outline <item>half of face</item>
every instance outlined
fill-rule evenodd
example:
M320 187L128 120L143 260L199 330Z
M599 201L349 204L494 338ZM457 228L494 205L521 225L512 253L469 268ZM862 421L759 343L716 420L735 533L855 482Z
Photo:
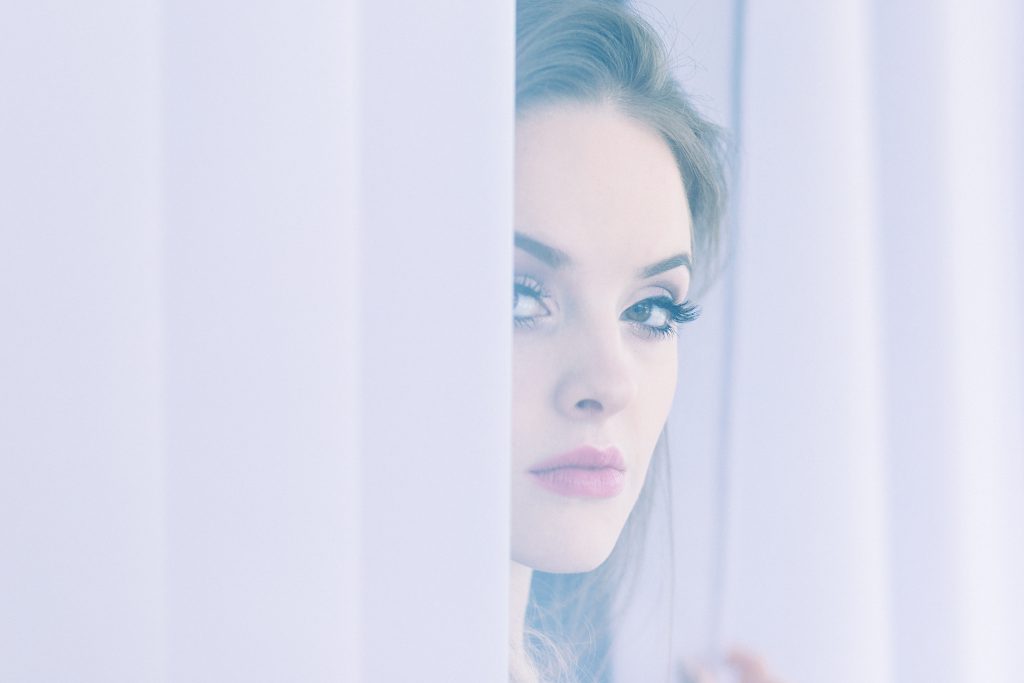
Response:
M529 111L517 123L515 196L516 247L514 288L513 425L511 488L512 516L512 560L543 571L575 572L592 570L609 556L641 491L652 454L667 417L675 389L677 366L675 330L695 313L685 299L689 287L692 225L683 182L671 151L656 131L609 105L557 104Z

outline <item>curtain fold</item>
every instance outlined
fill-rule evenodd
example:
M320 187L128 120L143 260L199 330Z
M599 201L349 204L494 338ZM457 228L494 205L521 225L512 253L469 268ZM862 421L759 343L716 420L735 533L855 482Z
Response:
M120 5L60 2L3 3L0 13L0 177L0 681L162 681L165 645L162 609L164 522L161 276L162 272L159 3L144 0Z
M0 13L0 83L8 101L0 110L0 460L0 679L23 681L506 680L507 515L514 34L513 3L274 2L75 3L52 1L6 6ZM1015 683L1021 664L1015 637L1024 627L1024 309L1024 132L1024 13L1017 2L947 0L681 4L665 0L644 6L684 54L679 75L720 123L736 112L741 164L731 268L706 298L703 325L685 332L677 408L669 423L676 506L676 551L674 652L690 660L736 642L752 646L785 681ZM619 654L623 680L661 680L665 670L639 647ZM627 626L660 653L666 631L637 612Z
M0 111L0 407L0 679L15 681L476 681L507 678L508 481L514 18L513 3L277 2L73 3L51 0L0 9L0 80L6 99Z
M1024 617L1021 516L1024 458L1024 279L1021 275L1024 169L1024 69L1021 8L1012 2L893 3L853 0L836 3L732 3L730 7L659 2L651 13L688 57L678 74L741 142L733 266L706 298L701 326L685 332L677 411L670 420L675 473L676 525L675 649L689 661L718 654L730 643L747 644L786 681L1014 681L1021 663L1011 642ZM619 659L622 672L645 671L649 658L627 649ZM645 633L642 618L634 618L626 633Z

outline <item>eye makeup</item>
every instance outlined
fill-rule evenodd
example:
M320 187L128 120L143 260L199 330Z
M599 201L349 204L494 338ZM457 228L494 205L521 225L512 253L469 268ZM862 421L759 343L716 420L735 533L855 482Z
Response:
M639 336L648 339L659 339L675 335L679 325L697 320L700 313L699 307L691 302L685 301L677 303L672 296L665 295L646 297L628 307L620 316L621 320L631 325ZM517 328L531 328L537 325L538 319L551 316L551 308L548 303L551 297L540 281L526 275L516 275L513 284L513 315L514 323Z
M513 289L513 318L515 326L519 328L527 328L535 326L538 318L550 315L551 311L543 301L550 297L541 283L533 278L525 275L519 275L514 278Z
M658 339L673 336L677 333L679 325L696 320L700 314L700 307L688 301L677 303L671 298L667 296L657 296L644 299L627 308L619 318L630 323L642 337Z

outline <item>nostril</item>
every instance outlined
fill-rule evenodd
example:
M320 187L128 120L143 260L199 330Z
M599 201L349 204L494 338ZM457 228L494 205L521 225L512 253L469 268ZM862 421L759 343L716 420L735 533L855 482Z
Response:
M599 411L603 408L599 401L592 399L583 399L576 402L576 407L581 410L588 411Z

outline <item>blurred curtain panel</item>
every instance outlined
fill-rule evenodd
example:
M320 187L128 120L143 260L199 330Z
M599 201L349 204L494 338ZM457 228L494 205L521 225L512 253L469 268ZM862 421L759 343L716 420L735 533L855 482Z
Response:
M890 3L851 1L825 5L795 2L770 7L751 2L746 27L742 128L744 151L738 252L732 467L734 485L727 620L734 637L764 642L783 673L795 680L967 683L981 680L1006 683L1020 679L1020 654L1013 635L1024 631L1024 495L1024 280L1021 275L1024 169L1024 17L1019 2Z
M677 652L692 659L731 642L755 647L783 681L964 683L1020 681L1019 633L1024 632L1024 324L1024 199L1024 11L1017 1L842 1L731 4L655 2L682 51L693 50L679 74L700 93L711 94L709 113L734 128L741 147L733 267L705 304L709 324L684 340L679 408L670 425L677 478ZM715 545L725 542L724 575L716 578ZM722 492L728 495L724 517L715 508ZM722 602L714 602L718 579L724 580ZM645 665L640 658L623 665L628 670ZM729 54L733 65L714 78Z
M29 2L0 5L0 255L0 681L162 681L166 648L163 613L165 540L163 444L164 318L162 302L160 6L154 1L125 3Z
M367 1L74 3L55 0L5 5L0 12L0 187L0 548L0 681L505 681L510 341L508 298L512 193L514 13L511 3L456 2L439 6Z

